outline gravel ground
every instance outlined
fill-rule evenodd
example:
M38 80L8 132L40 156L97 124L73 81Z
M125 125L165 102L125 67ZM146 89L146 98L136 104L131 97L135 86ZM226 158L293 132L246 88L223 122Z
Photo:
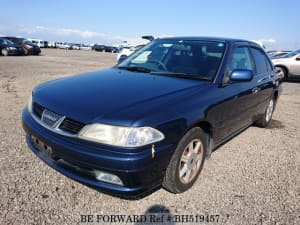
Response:
M49 167L40 160L30 151L25 142L25 135L21 125L21 112L34 86L41 82L77 73L95 70L113 65L116 61L116 54L82 51L71 51L46 49L41 56L15 57L0 57L0 119L1 123L0 134L0 224L39 224L110 224L104 220L96 221L95 215L148 215L152 212L166 212L162 216L171 215L175 221L166 224L300 224L300 177L300 157L299 153L300 147L300 83L283 83L284 90L279 100L270 128L266 129L251 127L218 149L205 164L202 173L192 189L182 194L175 195L161 189L142 199L131 201L107 195L87 187L67 178ZM184 218L179 221L178 215L192 215L196 220L196 215L219 215L219 222L211 223L200 223L200 220L189 223ZM84 222L84 215L93 215L93 223ZM163 224L158 221L151 224ZM126 224L140 224L135 222Z

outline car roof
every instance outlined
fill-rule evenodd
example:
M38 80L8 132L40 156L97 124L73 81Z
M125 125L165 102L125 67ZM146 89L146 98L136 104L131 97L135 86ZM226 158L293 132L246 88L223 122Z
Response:
M7 36L5 37L1 37L3 38L11 40L11 39L16 40L25 40L25 38L19 37Z
M8 38L4 37L0 37L1 40L6 40L10 41Z
M1 38L7 38L5 39L12 38L18 38L16 37L10 36L6 36Z
M230 43L243 42L247 42L253 44L257 46L260 46L256 43L248 40L241 39L229 38L221 37L217 37L199 36L184 36L180 37L172 37L158 38L158 40L190 40L195 41L199 40L204 41L216 41Z

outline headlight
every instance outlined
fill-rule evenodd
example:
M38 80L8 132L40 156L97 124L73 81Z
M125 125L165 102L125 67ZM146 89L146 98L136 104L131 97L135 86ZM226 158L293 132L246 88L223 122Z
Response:
M32 112L32 94L31 94L28 101L27 106L29 112Z
M16 48L14 47L8 47L9 50L16 50Z
M128 127L116 126L101 124L92 124L90 125L86 125L80 132L78 136L80 138L105 144L123 147L138 147L157 142L164 139L164 135L159 131L153 128L149 127Z

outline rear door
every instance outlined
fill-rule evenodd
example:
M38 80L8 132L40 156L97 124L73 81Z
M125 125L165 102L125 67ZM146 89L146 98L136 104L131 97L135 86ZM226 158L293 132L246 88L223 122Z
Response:
M258 115L263 114L265 110L273 91L273 68L269 59L263 50L257 47L251 46L250 48L254 63L255 63L255 74L252 83L253 83L252 96L250 104L251 108L248 109L251 114L251 118L253 122Z

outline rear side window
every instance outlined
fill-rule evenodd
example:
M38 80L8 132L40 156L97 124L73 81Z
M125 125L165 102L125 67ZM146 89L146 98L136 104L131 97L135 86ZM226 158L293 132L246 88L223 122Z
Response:
M256 48L251 48L252 55L253 55L256 67L256 70L257 74L264 74L270 72L271 68L271 66L267 58L264 53L260 50Z

